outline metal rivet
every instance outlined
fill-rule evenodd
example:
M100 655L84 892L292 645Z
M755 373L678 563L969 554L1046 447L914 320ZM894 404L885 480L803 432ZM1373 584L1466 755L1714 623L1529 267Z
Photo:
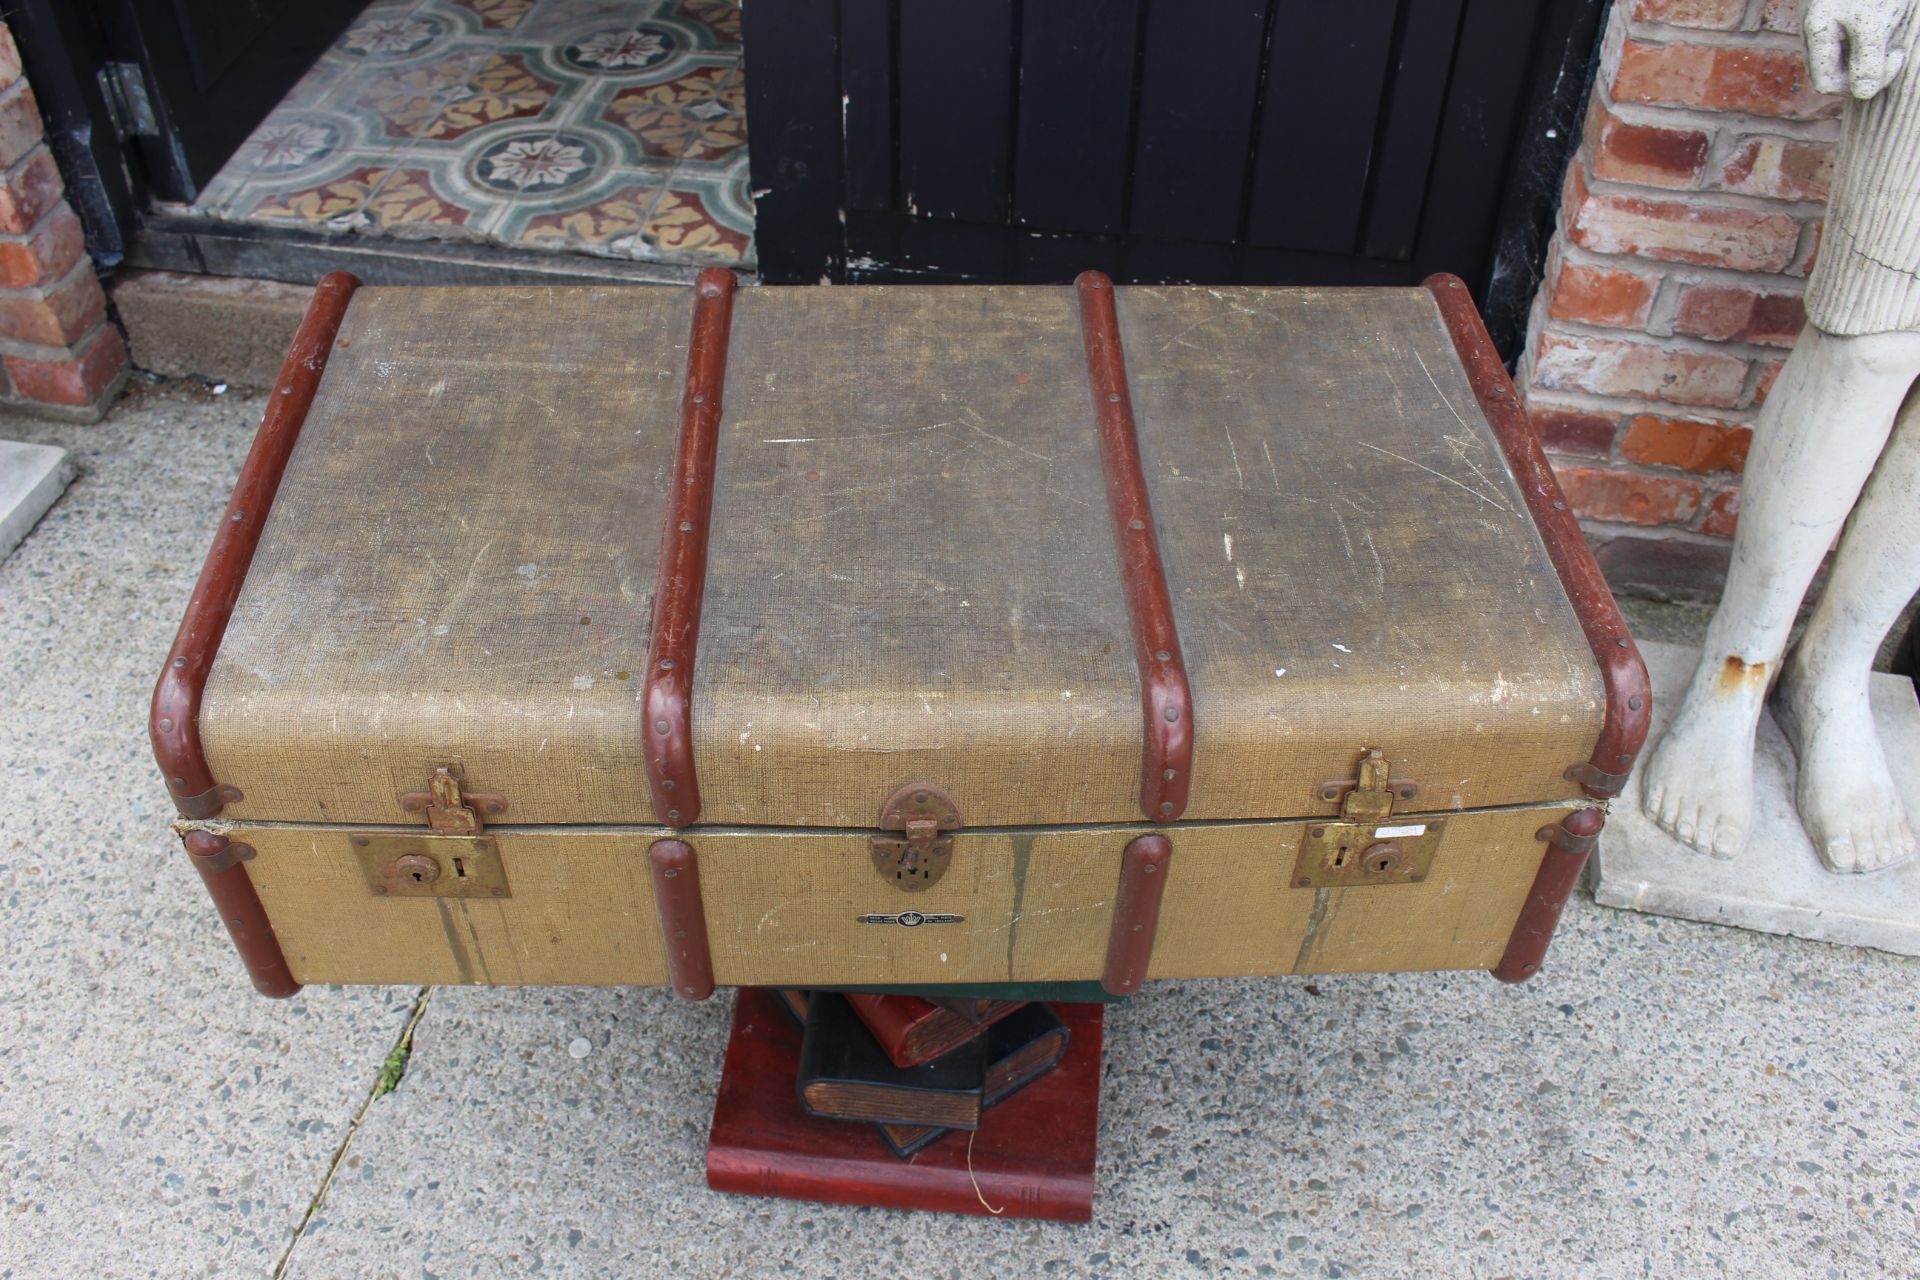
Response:
M1163 769L1163 780L1167 781L1171 781L1175 779L1177 775L1177 771L1171 768Z
M670 821L677 821L680 819L681 815L680 811L676 809L670 810L668 816Z
M1159 811L1164 814L1170 814L1173 809L1173 805L1171 801L1162 801L1159 807ZM1150 866L1148 869L1151 870Z
M1629 699L1628 704L1629 708L1633 710L1639 710L1643 704L1642 698L1638 696L1634 696Z
M671 779L665 779L660 783L661 787L664 791L671 792L676 789L676 782Z
M1566 503L1562 501L1557 501L1552 504L1555 511L1563 511L1567 509Z
M1132 932L1144 932L1144 924L1136 924L1132 926Z
M230 520L235 523L242 522L245 518L245 511L236 511L230 516Z
M708 397L703 393L696 393L693 397L694 404L704 404Z
M172 665L177 669L184 669L187 665L187 659L183 656L174 658Z
M1107 396L1107 400L1111 403L1116 403L1120 401L1121 397L1118 393L1109 393Z
M1617 647L1625 648L1629 646L1630 642L1628 638L1623 636L1624 637L1617 638L1616 643Z
M1302 887L1309 887L1312 883L1311 878L1303 876L1298 879L1297 884Z
M675 661L671 659L660 660L659 667L663 670L672 670L675 666Z
M691 532L694 528L693 523L688 521L681 521L678 526L679 530L683 532Z
M1152 873L1157 871L1157 864L1148 863L1143 866L1143 871L1147 873Z
M184 778L176 777L170 780L175 788L184 788L185 785Z
M173 728L173 721L169 718L162 717L158 722L159 729L164 732L170 732Z
M1170 661L1171 655L1169 651L1163 650L1158 650L1155 654L1157 661Z
M1170 722L1177 722L1181 717L1181 713L1179 708L1170 706L1165 709L1164 714L1164 718Z
M1317 826L1312 828L1310 833L1313 838L1321 838L1325 836L1325 826Z
M683 988L684 994L690 997L694 996L696 992L695 988L691 987Z
M671 868L666 868L663 873L665 878L672 878L676 877L678 873L677 869Z
M1129 528L1137 531L1145 529L1144 522L1138 519L1134 519L1129 521Z
M655 721L654 728L656 733L661 734L665 734L669 732L669 724L665 719Z

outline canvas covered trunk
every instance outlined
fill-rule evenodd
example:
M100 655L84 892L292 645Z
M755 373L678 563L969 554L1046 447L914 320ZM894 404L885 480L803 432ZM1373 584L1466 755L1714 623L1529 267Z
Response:
M316 982L667 983L696 996L718 984L994 988L1098 982L1122 994L1149 978L1451 968L1530 974L1646 729L1645 672L1461 284L1442 276L1421 289L1119 287L1090 272L1073 287L735 288L711 271L692 288L363 288L334 275L317 289L156 691L152 733L188 846L263 991Z

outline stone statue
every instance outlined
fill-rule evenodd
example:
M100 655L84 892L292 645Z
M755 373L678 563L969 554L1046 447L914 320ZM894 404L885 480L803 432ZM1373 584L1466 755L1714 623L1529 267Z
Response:
M1762 409L1754 434L1728 583L1682 706L1644 771L1643 808L1658 825L1695 850L1730 859L1746 841L1753 802L1754 735L1768 690L1777 680L1776 715L1799 760L1796 806L1809 837L1830 871L1869 872L1909 859L1917 849L1913 827L1897 794L1868 704L1868 677L1878 645L1920 586L1920 210L1920 73L1913 58L1920 0L1808 0L1803 21L1813 82L1823 92L1849 94L1830 208L1806 300L1808 324ZM1797 646L1781 663L1801 599L1844 522L1827 585Z

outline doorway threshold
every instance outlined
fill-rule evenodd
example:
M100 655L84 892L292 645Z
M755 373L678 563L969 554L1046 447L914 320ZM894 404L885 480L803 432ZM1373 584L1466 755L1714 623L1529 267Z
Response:
M124 260L129 267L184 273L258 278L309 285L331 271L349 271L367 285L507 285L603 283L683 285L691 282L703 265L604 257L589 254L517 249L490 243L308 231L282 226L257 226L205 216L183 205L160 205L148 213ZM735 268L744 284L758 281L752 270Z

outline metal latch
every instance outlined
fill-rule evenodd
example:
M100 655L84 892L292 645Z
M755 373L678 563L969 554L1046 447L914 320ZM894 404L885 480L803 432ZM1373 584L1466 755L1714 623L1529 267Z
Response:
M1412 883L1425 879L1445 826L1445 820L1392 818L1394 802L1416 796L1419 787L1410 780L1390 778L1384 753L1371 748L1362 756L1354 779L1322 784L1317 793L1322 800L1341 799L1340 821L1309 821L1296 861L1292 882L1298 887L1323 888Z
M497 841L484 833L485 819L503 814L508 806L503 796L465 791L459 765L436 767L424 791L401 794L397 799L405 811L425 814L431 831L385 832L351 836L351 844L370 888L378 896L443 897L511 897Z
M883 833L898 832L903 834L875 834L870 841L871 856L877 873L888 883L906 892L920 892L941 880L950 864L953 841L951 833L964 825L957 804L942 789L927 783L913 783L899 789L883 804L877 825Z
M485 827L485 817L496 817L508 808L505 798L500 795L464 792L462 779L455 773L453 765L435 769L425 792L404 793L398 797L402 808L409 812L425 812L430 827L434 832L445 835L478 835Z

